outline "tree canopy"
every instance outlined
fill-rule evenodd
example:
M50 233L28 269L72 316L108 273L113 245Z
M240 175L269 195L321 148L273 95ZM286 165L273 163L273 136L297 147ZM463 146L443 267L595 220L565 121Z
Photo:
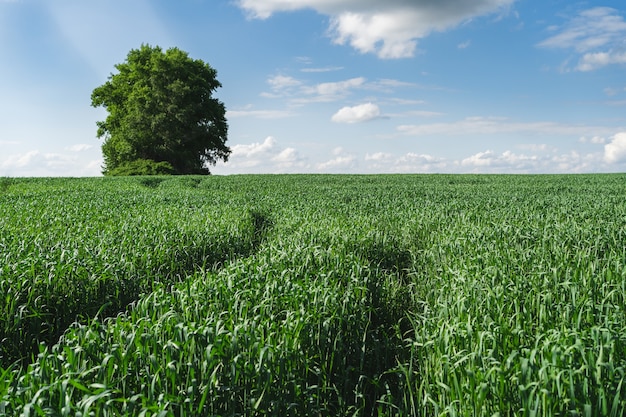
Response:
M171 48L164 52L159 46L142 45L140 49L133 49L128 53L126 61L115 66L118 72L111 75L106 83L96 88L92 93L92 106L105 108L108 112L106 120L97 122L99 138L105 138L102 147L104 159L103 173L107 175L126 174L133 171L133 167L142 166L146 172L184 174L210 174L208 166L213 165L219 160L227 161L231 151L226 145L228 126L225 116L225 105L211 95L222 85L216 79L217 72L210 65L200 60L191 59L187 53L177 48Z

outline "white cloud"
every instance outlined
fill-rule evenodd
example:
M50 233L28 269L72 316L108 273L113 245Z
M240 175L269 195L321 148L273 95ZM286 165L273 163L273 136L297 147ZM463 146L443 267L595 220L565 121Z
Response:
M524 152L515 152L508 150L501 152L496 152L492 150L480 151L466 157L452 160L433 155L414 152L409 152L398 157L387 153L366 155L364 159L368 170L372 172L425 173L571 173L594 172L611 168L601 166L602 156L600 152L584 154L574 151L560 151L556 148L546 145L527 145Z
M469 40L466 41L461 43L457 45L457 48L460 49L465 49L469 47L471 43L471 41Z
M287 163L292 163L300 160L299 154L295 148L288 147L283 150L277 155L272 158L272 161L284 164Z
M575 151L560 152L553 148L550 152L516 153L509 150L499 153L489 150L477 153L454 163L461 169L457 172L470 173L574 173L593 172L598 170L601 157L599 153L582 154Z
M576 69L583 72L595 70L611 64L626 64L626 51L622 52L617 52L610 50L612 51L604 52L588 53L583 55L578 64Z
M326 172L330 173L347 172L352 172L357 166L357 157L353 154L347 152L341 147L337 147L332 150L333 158L327 161L316 164L316 167L318 171Z
M97 176L101 175L101 168L103 161L100 159L94 159L89 155L82 157L75 152L71 154L51 153L45 153L38 150L32 150L19 154L11 155L0 161L0 176L46 177L51 176Z
M273 99L287 99L291 105L297 106L312 103L325 103L343 100L358 91L373 91L391 94L400 89L405 90L409 88L428 88L432 89L436 87L426 87L413 83L392 79L381 79L370 81L363 77L356 77L337 81L318 83L308 83L290 76L280 75L268 78L267 82L272 91L260 93L262 97ZM423 100L406 100L394 98L388 100L396 104L424 104ZM235 112L235 116L248 114Z
M289 96L293 94L302 83L302 81L296 79L290 76L280 75L275 75L277 76L270 77L267 81L272 91L271 93L266 93L268 92L261 93L261 96L268 98L279 98Z
M473 18L501 11L512 4L515 0L448 0L412 2L404 0L310 0L286 1L282 0L239 0L238 5L247 12L250 17L264 19L277 12L309 8L326 15L330 16L330 33L335 44L348 44L362 53L375 53L381 58L404 58L414 56L418 40L427 36L432 32L447 30Z
M280 75L269 78L267 82L271 86L272 93L265 92L260 95L266 98L289 98L293 104L299 105L309 103L330 102L339 100L345 98L354 90L366 87L366 79L362 77L358 77L334 82L329 82L314 84L307 84L302 81L289 76Z
M264 154L270 152L274 149L276 144L276 140L272 136L268 136L262 143L257 142L250 144L245 145L243 144L238 144L231 147L231 154L229 159L246 158L250 158L256 156L260 154Z
M278 90L298 86L302 82L290 76L278 75L268 79L268 83L273 89Z
M614 163L626 161L626 131L612 138L611 146L606 145L604 155L601 150L586 154L574 150L562 149L546 144L537 144L515 145L518 151L508 150L501 152L490 150L479 151L464 157L449 159L440 155L411 151L400 155L387 151L359 154L358 150L336 146L326 157L310 155L302 156L299 151L291 147L281 148L273 138L256 144L236 146L237 150L226 164L219 162L213 172L218 174L251 173L302 173L313 172L336 173L560 173L609 172L615 169Z
M551 48L572 49L581 56L575 69L579 71L591 71L612 64L626 64L626 53L623 49L626 35L626 22L623 16L619 15L617 10L609 7L596 7L581 12L560 28L548 28L558 33L537 44L541 47ZM566 61L563 65L563 69L567 71L570 63Z
M602 144L606 143L606 139L604 137L598 136L594 136L590 138L584 137L586 136L582 136L579 140L580 143Z
M228 162L219 161L212 171L217 174L232 173L272 173L295 172L306 172L309 168L305 158L301 157L299 153L296 149L291 147L281 148L274 137L269 136L262 142L257 142L249 144L238 144L231 147L232 152L229 158Z
M410 152L405 155L399 159L399 162L413 162L411 163L419 162L424 163L422 162L431 163L437 160L437 158L427 154L419 154Z
M370 161L383 162L391 160L391 158L394 156L390 153L382 152L378 152L371 154L367 153L365 156L365 161Z
M414 152L408 152L395 160L391 168L391 172L406 173L417 173L421 172L425 173L430 172L445 172L450 170L448 162L445 159L436 157L428 154L421 154Z
M342 156L338 156L328 161L321 163L316 166L319 171L333 172L341 171L349 169L354 168L356 164L356 157L351 155L346 155Z
M378 106L372 103L363 104L351 107L343 107L332 116L331 121L338 123L356 123L369 121L380 117L380 110Z
M610 142L604 146L604 159L606 163L612 164L626 161L626 132L620 132L612 137Z
M321 83L311 87L307 87L303 89L303 93L317 96L317 101L332 101L345 96L350 90L360 87L365 83L366 79L362 77L354 78L337 82L331 82Z

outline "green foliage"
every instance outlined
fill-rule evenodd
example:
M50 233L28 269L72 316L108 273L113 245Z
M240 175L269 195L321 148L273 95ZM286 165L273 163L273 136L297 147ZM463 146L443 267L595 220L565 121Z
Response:
M131 162L125 162L114 168L107 171L107 175L112 176L136 176L159 175L169 175L174 173L174 170L170 163L164 161L160 162L156 162L151 160L141 159L130 161Z
M8 177L0 177L0 193L3 192L7 191L11 186L13 182L13 179Z
M140 49L130 50L125 62L116 65L117 73L110 76L107 82L93 91L91 99L94 107L104 106L108 112L107 120L98 122L98 137L105 139L102 147L105 164L104 175L122 175L118 172L135 172L140 166L127 166L139 160L160 161L168 162L175 174L209 174L207 166L228 158L231 150L225 145L228 130L224 105L211 95L222 85L216 79L216 71L203 61L191 59L187 53L173 47L164 52L158 47L142 45Z
M626 414L626 278L624 177L620 175L541 176L414 176L268 176L120 178L15 180L0 196L0 321L5 360L25 338L48 343L27 346L34 359L28 366L10 360L0 372L0 415L206 415L433 416L437 415L620 416Z

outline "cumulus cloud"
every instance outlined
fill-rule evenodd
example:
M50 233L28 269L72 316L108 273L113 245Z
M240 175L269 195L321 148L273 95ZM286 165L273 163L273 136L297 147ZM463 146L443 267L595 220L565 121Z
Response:
M380 110L378 106L372 103L363 104L351 107L343 107L332 116L331 121L338 123L356 123L369 121L380 117Z
M612 137L610 142L604 146L604 161L610 164L618 163L626 161L626 132L620 132Z
M333 158L324 162L318 163L316 167L318 171L330 173L345 172L351 172L356 168L357 164L357 157L353 154L347 152L341 147L337 147L332 150Z
M407 173L424 172L444 172L449 170L448 163L445 159L428 154L422 154L414 152L408 152L395 160L392 169L393 172Z
M560 152L555 148L548 152L518 153L508 150L500 153L490 150L478 152L455 163L460 166L460 172L487 173L579 173L593 171L592 167L597 167L599 160L599 154L582 154L576 151Z
M335 172L340 171L354 167L356 163L356 157L352 155L341 155L343 156L338 156L332 159L317 165L318 170L322 171L331 172Z
M560 151L556 148L545 145L529 145L523 147L525 151L519 152L508 150L501 152L490 150L480 151L459 159L448 159L434 155L415 152L411 152L398 156L386 153L369 154L364 157L367 168L373 172L424 173L577 173L598 171L603 156L600 152L585 154L574 151Z
M539 155L533 155L519 154L508 150L500 154L497 154L490 150L484 152L480 152L462 160L461 162L461 166L483 167L488 167L492 166L499 167L511 167L517 170L524 169L531 169L540 159Z
M624 51L624 39L626 35L626 22L616 9L608 7L596 7L580 12L561 27L552 27L548 29L557 32L537 45L541 47L551 48L572 49L580 55L579 61L574 69L580 71L592 71L613 64L626 64L626 51ZM562 66L568 71L568 62Z
M257 156L261 154L266 154L270 152L275 148L276 144L276 140L272 136L268 136L263 142L257 142L250 144L238 144L231 147L231 153L230 158L236 159L239 158L249 158Z
M626 162L626 131L612 137L612 143L606 145L604 154L600 151L584 153L573 150L561 150L551 145L541 144L516 145L517 150L507 150L503 151L487 150L475 152L463 157L451 159L438 155L414 151L398 154L387 151L360 153L351 148L337 147L333 149L326 155L307 155L303 157L297 149L290 147L280 147L275 139L267 138L261 142L245 145L234 145L235 150L227 163L218 162L213 172L218 174L253 173L302 173L313 172L336 173L576 173L610 171L615 169L613 163Z
M277 155L272 158L272 161L277 162L283 164L287 163L287 164L299 161L301 159L296 149L290 147L283 150Z
M268 136L261 142L256 142L248 144L238 144L231 146L232 152L227 163L221 161L217 163L213 171L218 174L223 173L270 173L299 172L306 171L308 167L306 162L306 158L301 157L298 151L292 147L282 148L274 137Z
M0 176L16 176L37 177L60 176L99 176L101 173L102 159L94 159L89 156L81 157L74 150L72 154L54 153L48 153L37 150L32 150L24 153L11 155L0 161Z
M414 56L418 40L427 36L434 31L445 31L473 18L502 11L512 4L514 0L433 0L414 2L403 0L310 0L289 1L280 0L239 0L238 4L252 18L266 19L276 12L289 11L308 8L331 17L329 31L335 44L348 44L362 53L374 53L381 58L404 58Z

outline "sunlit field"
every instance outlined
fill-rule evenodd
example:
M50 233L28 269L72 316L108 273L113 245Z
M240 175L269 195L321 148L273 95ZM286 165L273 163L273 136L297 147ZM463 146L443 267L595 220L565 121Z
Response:
M622 416L626 414L626 175L526 176L434 175L253 175L247 176L18 179L0 178L0 416L371 416Z

